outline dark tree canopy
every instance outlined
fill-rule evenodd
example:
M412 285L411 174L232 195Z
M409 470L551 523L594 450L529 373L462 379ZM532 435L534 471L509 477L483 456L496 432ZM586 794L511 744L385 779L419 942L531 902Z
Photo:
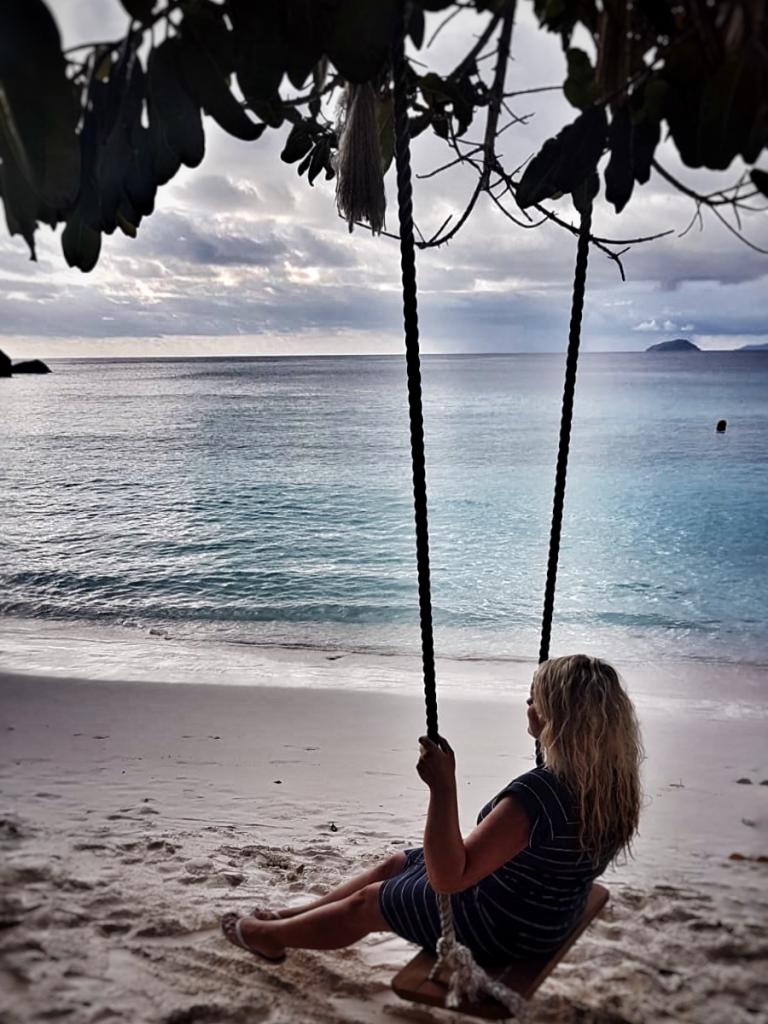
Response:
M392 159L392 120L389 66L391 43L399 18L400 0L121 0L128 21L124 38L63 51L56 22L43 0L8 0L0 6L0 186L9 232L24 237L34 259L37 224L65 224L62 241L66 262L87 272L98 262L102 235L119 229L132 238L155 205L157 190L183 166L197 167L205 154L204 114L235 138L256 143L265 130L291 124L281 157L312 183L321 173L331 179L337 170L338 128L327 115L327 98L347 83L366 84L373 96L382 168ZM483 191L509 216L530 227L529 207L545 218L563 223L547 201L575 191L600 164L605 198L619 212L654 170L726 222L722 210L733 213L740 234L739 211L766 209L768 172L756 168L705 196L674 179L657 161L657 146L669 135L687 167L726 171L738 158L751 167L768 146L768 5L766 0L599 0L533 0L540 27L560 36L568 70L563 90L575 116L522 170L506 168L494 148L506 103L505 80L517 0L420 0L404 5L405 28L415 51L425 47L425 12L475 13L478 27L458 65L447 75L427 69L428 50L409 66L412 136L431 131L447 145L447 165L464 162L477 170L477 186L461 219L421 243L435 246L452 238ZM571 41L586 30L593 43L594 61ZM468 143L466 134L483 113L483 143ZM496 55L495 70L489 75L485 58Z

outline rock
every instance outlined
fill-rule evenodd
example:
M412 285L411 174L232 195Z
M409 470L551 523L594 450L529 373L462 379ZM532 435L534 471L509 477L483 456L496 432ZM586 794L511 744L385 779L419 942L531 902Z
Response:
M699 352L702 350L693 343L685 339L678 338L649 346L645 351L648 352Z
M737 784L748 785L752 785L752 780L747 777L742 777L736 780Z
M0 378L7 378L11 377L12 371L12 367L11 360L0 349Z
M51 372L50 368L42 361L38 359L24 361L18 362L12 365L12 374L46 374Z

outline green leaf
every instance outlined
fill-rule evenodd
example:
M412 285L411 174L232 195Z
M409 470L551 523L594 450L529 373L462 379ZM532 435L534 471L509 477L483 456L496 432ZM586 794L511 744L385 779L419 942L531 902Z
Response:
M566 98L571 105L581 110L585 109L595 102L597 90L595 80L595 71L588 56L583 50L576 48L569 48L566 55L568 68L568 73L564 86L564 93Z
M200 108L183 85L183 71L180 65L181 39L169 38L151 51L148 64L148 103L149 123L155 159L155 171L157 180L161 184L170 179L182 163L190 167L195 167L202 161L204 154L204 138Z
M307 123L302 121L291 128L280 158L287 163L294 163L303 159L311 149L313 144L313 135Z
M668 83L658 76L651 76L635 96L633 104L633 120L637 123L646 120L658 123L662 120L664 113L664 102L669 89Z
M430 72L417 78L417 83L426 103L432 107L436 106L440 107L451 101L451 97L445 81L436 73Z
M426 130L432 123L432 113L428 111L418 114L417 116L409 118L409 131L411 139L415 138Z
M157 188L154 172L152 143L150 132L138 122L132 126L129 138L129 155L124 184L126 195L138 214L145 216L153 213Z
M753 168L750 173L750 177L753 185L760 191L762 195L768 197L768 172L762 170L757 168Z
M768 141L768 63L763 55L762 42L757 34L752 34L740 48L715 65L705 58L696 39L684 39L670 51L661 74L668 85L663 104L663 112L682 160L689 167L707 167L718 170L726 169L738 154L748 163L754 162Z
M146 22L150 19L158 0L120 0L123 7L129 15L132 18L142 22Z
M68 266L79 268L82 272L90 272L95 266L99 257L101 246L101 234L88 225L76 211L68 219L62 235L62 248Z
M278 89L285 69L286 59L286 41L283 34L282 12L278 3L255 3L251 0L228 0L227 11L232 22L235 42L235 68L239 85L248 103L261 119L276 127L274 115L271 120L263 116L265 110L275 103L279 103Z
M323 49L342 76L348 81L358 84L368 82L381 72L389 57L398 9L398 0L337 0L334 15L325 20L322 38Z
M210 0L195 0L194 3L184 9L184 17L179 29L183 40L193 42L203 49L208 60L212 62L221 77L227 82L234 71L235 51L234 33L228 28L224 18L225 7Z
M571 37L577 25L581 24L593 35L597 34L599 13L597 6L594 0L534 0L534 9L540 24L550 31L558 33L561 37L563 49L567 50L570 45Z
M97 220L86 218L92 227L111 234L119 225L118 214L125 192L127 179L132 163L132 136L135 126L140 125L145 96L146 80L139 58L134 52L127 50L118 64L111 73L107 88L109 102L103 125L98 124L103 140L96 148L93 173L98 197L97 204L99 215Z
M608 143L611 153L604 175L606 189L604 198L614 206L616 213L620 213L631 197L635 180L633 164L633 127L628 106L626 104L615 112L608 131Z
M298 175L300 176L307 172L311 164L314 153L311 149L299 164L297 170Z
M738 52L729 58L707 82L702 99L700 127L702 163L708 168L725 170L737 155L741 155L749 164L758 158L764 139L754 137L753 126L768 95L768 62L764 54L764 46L759 38L753 38Z
M410 15L408 21L407 32L417 50L423 46L425 30L425 23L424 10L416 4L412 4L410 10Z
M668 87L663 97L663 117L667 120L670 134L684 163L690 166L701 166L699 126L702 98L705 85L705 68L696 41L684 39L671 49L660 75Z
M661 132L660 124L655 121L645 120L637 124L633 124L633 140L632 155L633 171L635 179L639 184L646 184L650 177L651 166L656 148L660 142Z
M308 180L310 185L313 185L316 178L325 168L329 152L329 145L327 137L320 140L315 146L311 158L308 170Z
M117 212L117 225L125 235L135 239L137 236L137 225L131 221L120 211Z
M263 133L267 125L250 120L240 103L229 90L229 73L225 70L229 63L226 58L226 46L230 41L224 37L231 35L224 25L219 26L226 35L214 35L215 46L209 47L206 40L202 35L202 25L196 25L188 17L182 28L182 41L179 53L185 87L206 113L214 118L218 125L230 135L243 141L256 141ZM233 53L231 42L229 50Z
M4 143L4 139L0 135L0 193L4 203L6 223L11 236L18 234L22 236L29 247L31 260L36 260L35 235L37 224L38 198L27 177L22 173L9 149Z
M595 169L605 146L607 125L605 112L602 107L592 107L583 113L571 124L567 126L555 137L546 141L539 152L528 165L517 188L516 197L518 204L524 209L560 194L573 193Z
M589 206L598 194L600 186L599 182L599 178L596 171L592 171L579 185L572 193L571 196L573 203L578 212L583 215L587 212Z
M637 6L659 35L675 36L677 28L673 11L673 5L666 0L637 0Z
M74 201L77 194L80 173L79 148L76 132L79 115L78 97L67 78L60 37L56 23L42 0L24 0L24 3L0 3L0 85L2 92L0 127L6 153L10 153L17 170L9 173L13 179L17 171L26 180L26 187L35 198L34 218L55 224ZM29 243L34 231L29 222L32 203L29 195L21 202L20 182L10 181L5 201L14 203L14 210L5 214Z
M323 13L322 6L314 0L282 0L282 36L289 43L285 48L285 70L291 84L297 89L302 89L314 68L322 57L319 24Z

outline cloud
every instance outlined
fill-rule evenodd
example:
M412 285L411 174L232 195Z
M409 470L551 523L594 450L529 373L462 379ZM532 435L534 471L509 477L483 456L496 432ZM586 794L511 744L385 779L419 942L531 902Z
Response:
M178 201L186 202L198 209L202 207L220 212L251 211L263 204L257 189L252 183L244 180L234 180L224 175L208 174L191 178L176 188L174 198Z
M283 224L269 218L255 219L243 223L234 218L216 218L200 221L182 213L159 211L142 226L141 243L138 247L143 259L171 260L178 267L197 264L209 267L254 267L271 268L284 265L307 267L342 267L354 264L354 256L342 245L326 239L318 232L297 224ZM122 244L121 253L134 253L134 247L129 241Z
M693 325L688 325L685 327L680 326L671 320L667 319L662 322L658 322L654 317L653 319L642 321L634 326L632 329L638 332L663 332L667 333L675 331L693 330Z

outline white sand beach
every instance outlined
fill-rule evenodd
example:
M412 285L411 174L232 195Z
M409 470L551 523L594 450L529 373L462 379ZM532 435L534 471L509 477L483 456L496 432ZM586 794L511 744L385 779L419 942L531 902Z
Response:
M223 941L217 921L224 911L299 901L399 847L419 842L427 792L413 770L424 716L421 697L331 687L332 681L399 673L419 690L417 665L396 660L282 651L259 655L288 686L156 683L9 673L0 676L0 851L0 1020L5 1024L39 1021L223 1024L453 1020L455 1015L401 1003L388 988L392 975L414 950L397 937L375 936L348 950L331 953L293 952L282 967L265 965ZM543 1022L753 1024L768 1021L768 770L765 669L709 665L680 674L644 666L622 667L640 714L647 754L643 777L647 801L634 859L606 873L610 905L531 1001L528 1019ZM525 731L524 697L531 666L514 666L508 697L490 696L480 683L501 669L479 663L444 670L448 678L472 671L483 697L442 700L441 728L457 750L463 824L468 828L485 800L532 763L531 742Z

